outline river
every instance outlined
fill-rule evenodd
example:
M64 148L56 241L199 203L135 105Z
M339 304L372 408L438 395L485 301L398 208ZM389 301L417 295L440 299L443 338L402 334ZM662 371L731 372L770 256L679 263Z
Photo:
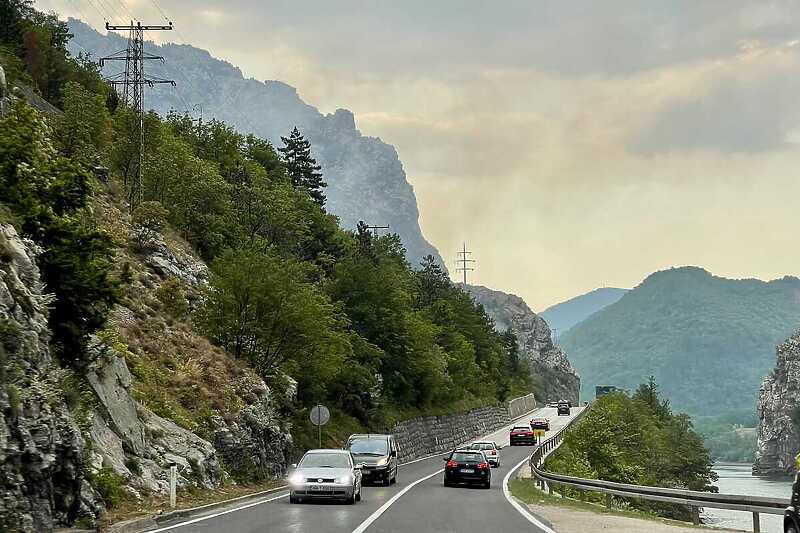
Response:
M742 464L718 463L713 467L719 476L717 484L720 493L759 496L769 496L790 498L792 481L788 479L774 480L756 477L751 474L752 464ZM713 526L741 530L752 531L752 513L717 509L707 509L704 517L710 518L714 520ZM761 533L783 533L782 524L782 516L761 514Z

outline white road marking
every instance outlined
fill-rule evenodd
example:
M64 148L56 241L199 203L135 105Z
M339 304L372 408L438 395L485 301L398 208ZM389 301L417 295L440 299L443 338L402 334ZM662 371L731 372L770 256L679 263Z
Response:
M360 524L352 533L362 533L374 522L394 503L407 492L417 485L443 472L445 469L440 469L435 472L417 480L407 486L391 498L379 508Z
M175 529L245 509L284 498L288 496L288 492L278 496L237 507L221 512L205 516L170 526L149 531L148 533L158 533ZM395 495L356 528L352 533L361 533L378 518L395 502L403 495L416 485L429 479L443 472L444 469L440 469L435 472L413 482ZM508 430L508 428L519 420L525 419L543 408L538 408L514 420L511 424L499 429L476 440L481 440L488 439L492 436ZM404 466L450 453L450 451L440 453L428 456L404 463L398 466Z
M221 512L198 518L170 526L150 531L147 533L157 533L175 529L203 521L252 507L287 497L289 493L285 493L274 497L231 509Z
M413 482L392 497L360 524L352 533L362 533L379 518L393 504L401 497L415 486L437 475L442 473L445 469L440 469ZM523 415L516 419L510 424L474 440L488 440L491 436L496 435L508 430L517 421L528 417L542 408L540 408ZM416 460L405 464L409 464L440 455L444 455L451 452L447 451L442 453ZM545 533L556 533L549 531Z
M511 505L530 522L540 529L545 533L556 533L555 531L535 518L527 509L522 506L516 498L512 496L508 487L508 483L511 475L519 469L530 458L525 458L510 470L503 479L502 487L504 496Z

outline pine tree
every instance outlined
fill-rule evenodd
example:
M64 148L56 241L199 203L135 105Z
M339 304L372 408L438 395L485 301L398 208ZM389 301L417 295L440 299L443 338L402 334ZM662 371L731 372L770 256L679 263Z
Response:
M328 185L323 180L320 166L312 156L310 143L300 132L297 127L294 127L289 137L280 137L285 146L277 149L281 154L289 176L294 186L306 189L313 200L320 206L324 206L326 199L322 189Z

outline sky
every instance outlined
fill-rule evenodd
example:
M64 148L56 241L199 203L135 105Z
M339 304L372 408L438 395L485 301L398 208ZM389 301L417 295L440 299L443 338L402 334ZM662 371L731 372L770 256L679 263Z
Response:
M693 264L725 277L770 279L800 273L800 209L800 4L794 1L684 0L657 2L598 0L481 2L468 0L341 1L213 0L40 0L36 6L83 19L99 28L104 17L119 22L131 13L147 23L162 23L165 14L176 24L176 33L153 32L148 37L192 44L240 67L246 77L280 80L297 87L302 98L326 113L341 107L353 110L359 130L395 145L417 195L423 232L455 270L456 254L465 240L478 264L469 281L521 295L535 311L601 286L633 287L655 270Z

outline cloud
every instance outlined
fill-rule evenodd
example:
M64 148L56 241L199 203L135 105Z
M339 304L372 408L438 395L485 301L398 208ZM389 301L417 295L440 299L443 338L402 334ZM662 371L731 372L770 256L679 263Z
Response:
M247 77L282 80L297 87L303 99L329 113L342 106L354 111L359 129L395 145L419 199L423 231L449 260L466 239L479 262L474 281L520 294L536 309L603 285L633 286L654 270L681 264L701 265L722 276L771 278L799 272L800 250L796 245L797 209L790 199L800 197L799 163L800 103L796 102L800 77L800 7L788 1L721 0L654 2L611 0L540 1L510 0L500 4L475 0L340 1L308 0L301 5L287 0L159 0L178 28L169 38L187 41L239 66ZM75 16L73 1L50 0L39 2ZM226 17L200 24L200 12L223 11ZM147 2L135 5L143 18L160 16Z

